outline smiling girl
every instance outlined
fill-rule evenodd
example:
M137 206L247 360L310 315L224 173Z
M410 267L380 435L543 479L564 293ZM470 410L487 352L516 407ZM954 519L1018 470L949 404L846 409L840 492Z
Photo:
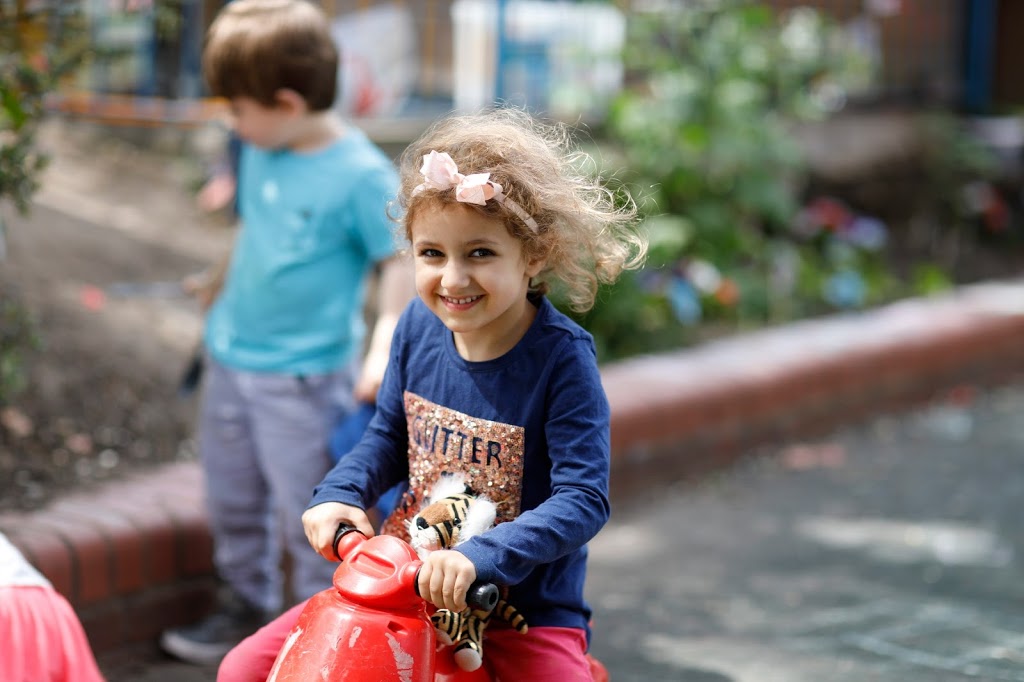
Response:
M417 299L406 308L393 336L390 358L373 419L361 442L323 479L302 519L308 539L320 554L333 559L334 532L344 522L372 537L374 530L364 511L397 482L408 481L408 491L381 531L407 538L405 523L418 511L442 475L460 474L474 492L488 497L497 507L497 525L451 549L430 553L419 575L420 594L440 608L463 610L468 586L477 579L508 587L507 600L525 616L530 628L525 635L495 622L488 630L483 663L495 680L570 681L593 679L587 652L591 611L583 597L587 544L609 519L609 406L602 386L592 336L547 301L547 281L558 279L574 309L584 311L592 305L599 283L613 282L623 269L639 266L647 244L634 230L634 206L617 207L612 194L582 173L587 157L573 150L565 127L543 124L519 110L503 109L479 115L452 117L438 123L404 153L401 163L400 218L414 258ZM262 679L299 614L299 606L238 646L222 664L220 680ZM252 675L235 674L247 662Z

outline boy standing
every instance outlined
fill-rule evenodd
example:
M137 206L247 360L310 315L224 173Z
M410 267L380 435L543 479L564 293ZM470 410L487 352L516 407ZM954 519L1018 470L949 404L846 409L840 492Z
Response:
M313 489L330 468L327 446L332 426L360 400L372 402L381 383L396 319L413 294L411 265L399 259L386 208L398 185L393 163L360 131L344 125L333 112L339 59L323 12L306 0L235 0L223 9L209 30L202 67L213 94L229 100L237 135L246 143L241 155L238 206L242 225L229 262L192 290L208 309L204 338L208 363L198 425L198 451L205 472L215 565L225 586L217 609L200 623L164 632L160 642L169 653L195 663L213 663L282 608L279 537L291 559L291 598L301 601L329 586L336 565L310 551L300 519ZM380 265L379 313L361 370L357 366L364 331L362 309L367 274Z

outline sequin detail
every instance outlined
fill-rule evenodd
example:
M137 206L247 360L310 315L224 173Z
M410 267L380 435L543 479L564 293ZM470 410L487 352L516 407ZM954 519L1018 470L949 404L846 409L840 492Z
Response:
M525 450L525 428L477 418L436 404L406 390L404 402L409 438L409 489L385 524L383 532L408 539L405 522L415 514L429 495L431 488L442 474L462 473L473 490L494 502L497 507L497 523L511 520L520 514L521 506L523 462Z

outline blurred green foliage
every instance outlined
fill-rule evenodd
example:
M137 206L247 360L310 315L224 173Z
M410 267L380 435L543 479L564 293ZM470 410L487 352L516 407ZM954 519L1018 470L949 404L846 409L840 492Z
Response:
M37 189L39 174L46 165L47 157L36 145L37 128L43 117L45 96L81 63L88 50L84 29L84 20L78 3L69 3L58 0L29 2L17 1L0 2L0 202L10 201L22 212L27 210L32 193Z
M648 266L602 291L593 310L576 318L594 334L602 360L677 348L707 337L836 310L866 307L904 295L913 285L930 292L950 286L941 269L925 263L910 283L899 282L887 265L885 252L890 227L831 198L803 197L810 169L790 126L795 122L825 119L845 104L848 94L871 82L873 63L837 25L815 10L805 7L781 14L750 0L705 0L661 5L658 11L631 13L626 47L627 88L613 105L605 125L602 154L606 167L627 168L630 176L619 178L641 206L650 243ZM970 151L944 146L952 158L936 159L934 186L960 183L948 169L961 168ZM949 198L958 196L952 187L943 188Z

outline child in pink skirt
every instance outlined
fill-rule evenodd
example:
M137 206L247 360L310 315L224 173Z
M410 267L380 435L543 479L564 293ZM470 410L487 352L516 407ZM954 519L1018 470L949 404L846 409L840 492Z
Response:
M82 626L71 606L36 569L32 567L22 553L0 532L0 680L7 682L104 682Z

